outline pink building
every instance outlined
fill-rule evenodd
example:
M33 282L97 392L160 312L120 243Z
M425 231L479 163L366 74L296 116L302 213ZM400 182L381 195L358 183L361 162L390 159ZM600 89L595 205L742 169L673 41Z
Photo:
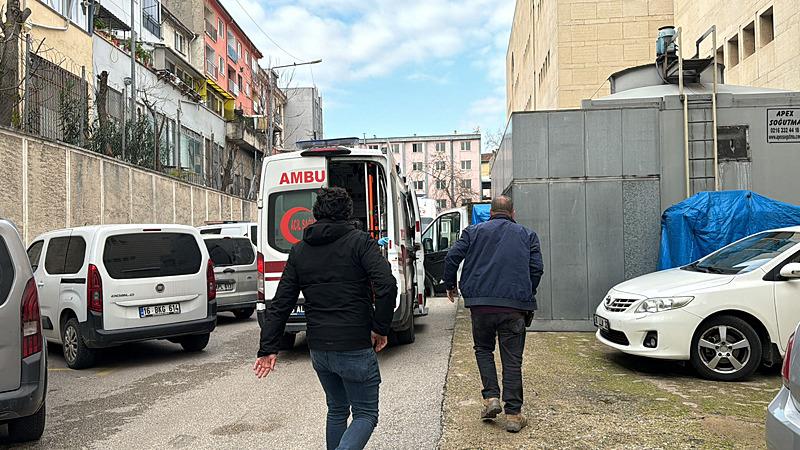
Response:
M406 175L418 195L436 200L439 210L455 207L468 201L478 201L481 197L481 134L453 134L451 135L415 136L380 138L376 137L362 141L361 146L376 149L385 149L394 153L395 159L400 165L402 174Z

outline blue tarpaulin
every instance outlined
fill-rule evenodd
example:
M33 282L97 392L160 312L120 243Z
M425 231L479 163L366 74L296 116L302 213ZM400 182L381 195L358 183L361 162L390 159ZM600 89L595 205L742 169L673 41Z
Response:
M800 225L800 207L771 199L750 191L723 191L699 193L667 209L663 214L661 220L661 237L659 270L677 267L693 262L729 244L747 236L765 230Z
M491 205L487 203L488 204L477 204L473 205L471 223L473 225L488 221L490 218L490 209Z

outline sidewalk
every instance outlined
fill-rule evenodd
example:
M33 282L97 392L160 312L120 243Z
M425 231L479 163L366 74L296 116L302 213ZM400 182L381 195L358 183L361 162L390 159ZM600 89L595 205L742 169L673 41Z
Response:
M780 388L781 380L778 371L760 372L752 380L742 383L716 383L695 378L690 368L677 363L634 358L613 351L598 343L592 333L528 333L524 369L526 405L524 410L529 420L529 427L517 434L504 432L502 417L495 423L483 423L478 420L480 409L480 381L473 353L469 312L462 307L458 311L443 408L443 432L440 444L441 449L593 448L764 448L765 408Z

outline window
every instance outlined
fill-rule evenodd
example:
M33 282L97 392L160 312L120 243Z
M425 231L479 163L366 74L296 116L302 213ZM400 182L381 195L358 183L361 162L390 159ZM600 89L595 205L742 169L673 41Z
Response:
M415 153L422 153L422 144L420 143L413 143L412 146L412 152Z
M110 277L116 279L161 278L172 276L195 274L201 270L202 257L200 249L194 236L186 233L173 233L149 232L147 233L133 233L110 236L106 240L103 253L103 263Z
M461 151L471 151L471 141L461 141L460 146Z
M800 242L800 233L781 231L773 231L760 233L725 247L694 263L684 267L685 270L709 273L734 274L740 274L750 272L770 262L776 257L788 250Z
M438 171L442 171L446 170L446 162L444 161L436 161L434 165L434 169Z
M257 225L252 225L250 229L250 238L253 245L257 245L257 235L258 237Z
M471 170L471 160L465 160L461 161L461 169L464 170Z
M446 143L444 142L437 142L435 145L435 150L438 152L444 152L446 149Z
M368 144L368 149L374 150L378 150L379 149L379 145L375 144L370 144L369 146Z
M238 44L234 35L229 29L227 35L227 52L228 56L234 63L238 62L239 54L237 50Z
M399 153L400 149L400 144L391 144L391 149L393 153Z
M420 191L424 191L424 181L420 180L418 181L414 181L414 189Z
M426 253L439 252L444 252L450 249L457 240L460 234L460 214L456 212L444 215L435 221L423 234L422 241ZM445 209L447 206L447 200L440 199L436 201L438 209Z
M423 169L423 162L413 162L412 165L412 170L417 171L422 171Z
M186 51L185 38L182 34L176 31L175 30L174 37L174 43L176 51L177 51L183 55L185 55Z
M70 274L74 274L80 271L83 266L86 244L84 239L79 236L72 236L70 237L59 237L51 239L49 242L45 259L45 268L47 273L53 275Z
M224 267L242 265L251 265L255 260L255 254L253 250L252 242L246 238L223 238L219 239L207 239L204 241L209 253L209 255L216 267Z
M763 47L774 40L774 27L773 8L771 7L759 16L759 46Z
M722 45L717 49L716 54L716 63L721 65L725 65L724 52L724 46Z
M181 127L180 152L180 161L182 167L197 174L203 173L202 157L203 153L202 147L203 147L201 136L195 132L185 127Z
M472 185L471 184L472 179L464 179L466 180L461 180L460 184L463 189L471 189Z
M220 56L218 61L219 65L217 67L219 76L225 77L224 76L224 71L225 65L223 57Z
M443 180L436 180L436 184L435 182L436 189L442 190L446 190L447 189L447 185L445 181Z
M743 59L747 58L755 52L755 25L753 21L748 24L742 30L742 43Z
M221 99L213 92L209 92L207 97L207 101L206 106L218 115L221 116L223 115L223 103Z
M308 190L290 191L275 193L269 196L268 207L267 239L270 246L283 253L289 253L293 245L300 242L305 228L315 222L311 210L318 194L314 188Z
M739 51L738 34L729 39L727 44L728 46L728 54L729 62L728 66L731 68L736 66L739 62Z
M35 242L28 248L27 253L32 270L34 273L38 269L41 253L43 248L44 240Z
M142 5L142 17L144 28L151 32L155 37L161 38L161 8L159 0L143 0Z
M223 35L221 34L225 33L225 26L223 21L221 20L223 19L218 19L218 27L217 31L218 35Z
M4 239L0 238L0 307L8 300L14 282L15 273L14 268L14 262L7 247ZM4 327L9 326L4 324ZM41 251L41 246L39 248ZM28 280L23 280L24 282Z
M246 51L244 52L245 56L245 59L247 66L251 66L252 63L250 53Z

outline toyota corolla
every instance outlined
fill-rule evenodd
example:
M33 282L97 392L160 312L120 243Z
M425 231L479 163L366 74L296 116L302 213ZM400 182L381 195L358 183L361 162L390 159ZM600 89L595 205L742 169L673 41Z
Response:
M748 377L762 364L771 365L781 361L789 337L800 320L800 226L758 233L733 243L687 266L649 274L622 283L614 287L598 307L594 319L598 339L604 344L629 354L662 359L689 360L700 375L713 380L734 381Z

